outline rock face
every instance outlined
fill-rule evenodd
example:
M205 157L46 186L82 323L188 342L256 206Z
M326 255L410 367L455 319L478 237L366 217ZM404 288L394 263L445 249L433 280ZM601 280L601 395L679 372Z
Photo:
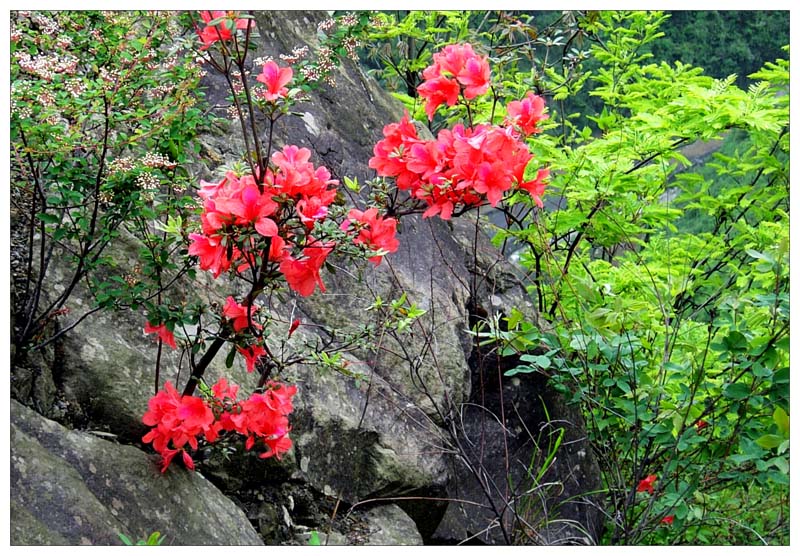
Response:
M513 307L537 320L518 271L493 248L473 216L446 222L413 216L401 220L400 249L376 268L346 269L322 276L329 292L302 299L291 295L271 308L278 314L300 316L304 324L292 339L295 344L327 340L329 331L369 323L376 315L366 310L378 296L387 302L402 295L427 312L403 334L388 331L373 348L364 348L347 355L352 377L301 366L287 370L286 378L299 384L292 421L294 448L281 462L257 460L239 454L224 462L213 457L199 464L203 473L245 509L267 543L301 543L310 530L323 531L330 522L330 543L419 544L423 541L459 542L471 537L484 542L509 542L492 523L499 519L526 542L591 542L598 532L600 513L579 496L597 489L598 475L577 414L541 381L497 380L498 370L510 361L485 362L468 330L476 320L509 314ZM158 529L174 544L254 544L261 540L236 508L201 477L175 468L162 477L142 451L63 429L15 403L12 439L12 540L16 543L116 543L118 531L139 539ZM16 372L15 396L43 413L109 431L127 443L138 443L145 429L140 420L153 389L154 345L142 335L143 315L97 315L74 330L34 371ZM313 163L326 166L335 178L356 177L361 183L375 174L366 166L384 125L401 117L401 108L355 65L347 61L336 74L336 87L326 86L294 110L303 116L278 120L276 145L294 144L311 148ZM540 453L551 431L561 427L567 432L556 464L539 481L564 485L542 493L548 520L533 520L530 536L520 535L520 521L485 507L504 507L503 496L522 516L526 501L484 484L503 485L509 473L519 492L531 488L528 464L542 461ZM304 12L257 13L261 45L257 55L276 57L301 44L315 45L315 28L324 15ZM216 179L223 164L238 159L243 148L234 126L223 126L203 139L202 161L194 168L197 179ZM207 376L228 375L246 390L256 384L239 366L229 371L220 355ZM185 288L221 300L232 291L205 276ZM356 503L375 499L385 504L357 506L362 536L343 521L331 519ZM209 74L207 96L210 103L225 102L221 79ZM176 376L177 357L163 359L161 383ZM101 487L106 478L119 481L107 492ZM540 399L558 425L549 426ZM79 515L70 504L85 498ZM120 247L119 257L133 256Z
M163 476L154 458L131 446L122 446L86 433L70 431L12 400L11 413L11 544L16 545L35 544L58 545L71 544L120 545L120 533L134 540L147 538L154 531L161 532L166 545L258 545L263 543L240 509L199 474L177 469Z

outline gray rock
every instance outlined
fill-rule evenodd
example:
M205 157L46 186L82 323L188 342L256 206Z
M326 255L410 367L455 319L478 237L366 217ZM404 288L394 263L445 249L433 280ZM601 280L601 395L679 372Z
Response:
M161 532L167 545L259 545L261 540L240 509L200 475L180 469L177 464L161 475L154 458L131 446L121 446L86 433L68 430L12 400L11 423L11 543L15 545L39 544L102 545L121 544L120 533L135 541L146 538L155 531Z
M422 538L418 531L414 522L401 508L394 504L386 504L371 508L356 514L365 521L368 529L364 545L423 545Z

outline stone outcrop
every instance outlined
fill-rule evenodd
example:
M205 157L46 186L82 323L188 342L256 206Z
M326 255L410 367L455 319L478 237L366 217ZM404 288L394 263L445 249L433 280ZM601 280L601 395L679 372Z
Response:
M11 404L11 544L16 545L38 544L45 545L115 545L123 544L119 535L123 534L132 540L145 539L158 530L168 545L253 545L264 544L241 510L199 474L175 468L162 476L155 458L131 446L124 446L85 432L71 431L12 400Z

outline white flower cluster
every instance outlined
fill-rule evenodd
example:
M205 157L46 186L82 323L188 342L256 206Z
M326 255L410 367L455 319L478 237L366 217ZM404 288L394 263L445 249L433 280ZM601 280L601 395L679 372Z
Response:
M65 55L63 58L57 55L50 55L40 54L34 57L24 51L17 51L14 55L21 69L45 80L50 81L56 73L73 74L77 66L78 59L70 55Z
M134 162L132 158L128 157L122 157L111 160L108 164L108 170L109 174L113 174L119 172L126 172L130 170L134 167Z
M58 23L53 19L41 13L35 13L31 18L32 21L38 25L42 34L47 35L55 35L60 29Z
M73 43L73 39L67 35L59 35L56 40L56 45L61 48L66 49L70 47Z
M26 97L30 90L30 84L26 81L15 81L11 87L11 95L10 108L11 114L15 114L20 118L29 118L32 114L32 110L29 105L20 106L18 101L26 99Z
M340 18L339 21L340 24L347 27L351 27L357 24L358 20L357 16L354 13L350 12Z
M77 98L86 90L86 86L84 82L78 79L73 79L65 82L65 88L73 97Z
M28 106L20 106L17 102L12 96L10 104L10 109L11 113L16 115L22 119L30 117L32 114L32 109Z
M360 44L358 40L354 37L348 37L343 41L343 45L346 51L348 57L354 61L358 61L357 49Z
M43 107L48 107L52 106L55 102L55 98L50 91L45 90L47 89L42 89L37 96L37 102Z
M141 159L141 163L145 166L153 168L174 168L177 164L176 162L172 162L162 154L153 152L147 152Z
M102 80L109 84L116 83L120 76L119 70L115 69L109 70L105 67L100 67L100 76Z
M285 54L280 55L281 60L288 64L294 64L307 55L309 50L307 45L306 47L305 45L300 47L295 47L292 51L291 55Z
M152 201L154 197L154 192L158 190L161 184L159 178L149 172L143 172L137 177L136 184L142 191L142 198L147 201Z
M273 56L269 56L265 57L256 57L253 61L253 66L255 67L259 67L264 65L268 62L273 60Z
M326 32L332 29L336 25L336 21L333 19L326 19L318 24L318 32Z
M239 116L239 115L238 111L234 105L231 105L226 108L226 111L229 119L234 120L238 120ZM246 117L246 114L242 114L245 115Z

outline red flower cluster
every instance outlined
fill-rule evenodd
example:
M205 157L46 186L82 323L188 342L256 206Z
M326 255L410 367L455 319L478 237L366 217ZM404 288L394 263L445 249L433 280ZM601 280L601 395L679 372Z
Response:
M273 160L279 167L277 172L266 171L264 183L258 185L251 174L239 178L231 171L217 184L202 182L199 194L204 200L204 211L201 217L203 234L190 234L189 254L199 256L201 269L213 271L215 277L230 269L233 263L239 263L238 269L246 269L254 259L247 247L253 243L254 233L271 239L269 259L279 263L290 256L284 238L279 235L277 220L289 224L287 211L300 202L328 206L335 197L335 190L327 187L337 183L323 166L317 169L309 162L310 152L290 145L273 156ZM285 236L291 235L291 225L286 225L284 231ZM300 216L302 208L296 207Z
M507 104L507 113L506 124L515 126L526 135L530 135L538 133L542 130L537 127L538 122L545 120L550 116L543 113L545 105L544 99L536 95L532 92L528 92L526 98L519 101L512 101Z
M536 125L545 119L543 99L529 92L523 100L510 102L507 107L507 116L503 126L480 124L468 129L461 125L440 131L436 140L421 140L406 113L401 121L384 126L384 139L376 144L369 166L377 171L379 176L395 178L398 188L410 191L411 197L424 200L428 206L422 217L437 215L449 220L456 207L479 206L487 200L491 206L496 206L506 192L513 190L525 190L540 208L549 170L540 168L532 181L525 181L525 170L532 157L523 137L541 131ZM487 58L477 56L469 44L449 45L433 56L434 63L423 72L424 82L418 88L420 96L426 100L425 110L431 120L438 106L444 103L451 106L457 103L462 92L465 102L487 92L490 84L490 73Z
M248 306L237 303L232 296L226 298L226 304L223 310L223 315L230 320L235 332L239 332L252 326L259 329L263 327L252 321L252 316L261 308L255 304Z
M470 100L485 93L488 89L490 84L490 68L486 57L479 57L474 51L470 44L448 45L440 52L433 55L433 64L423 71L424 83L417 88L420 96L426 100L425 112L431 120L438 106L445 102L449 106L455 105L462 90L465 99Z
M375 251L391 253L397 251L400 242L395 238L397 221L393 218L384 218L378 215L376 207L363 211L352 209L348 215L348 219L342 225L342 230L347 230L351 223L355 224L355 229L358 233L354 240L355 244L363 244ZM381 262L383 254L379 254L368 259L377 266Z
M253 394L250 398L241 402L237 401L238 386L227 382L223 377L210 389L213 395L206 399L190 396L181 396L170 382L148 402L148 410L143 417L144 424L153 427L141 440L146 443L152 443L154 448L162 457L162 473L166 471L175 455L181 453L185 465L190 469L194 469L193 459L185 449L186 443L196 451L200 434L210 443L215 442L223 431L233 431L246 437L245 449L252 449L258 441L267 449L258 456L262 458L279 457L293 446L288 435L290 429L287 416L292 410L292 398L297 390L295 386L289 386L270 381L265 392Z
M420 139L406 112L400 122L387 125L383 131L385 139L378 142L374 148L374 155L368 163L380 176L396 178L398 188L410 191L412 197L424 200L429 206L422 217L429 217L438 214L445 220L449 219L457 206L479 206L487 200L494 207L507 191L514 189L526 190L539 207L549 170L540 169L533 181L525 181L524 173L532 155L511 126L505 127L481 124L469 129L460 124L453 128L440 131L436 140L425 141Z
M233 33L238 29L244 30L251 24L251 20L243 18L236 18L236 12L231 12L219 10L213 10L209 11L199 11L200 15L205 25L202 29L198 27L197 30L198 35L203 44L200 49L205 50L218 41L227 41L233 39ZM219 18L226 18L212 26L208 23Z
M325 287L319 273L334 244L317 240L308 233L316 222L326 219L329 205L335 200L337 180L333 180L325 167L315 168L310 161L310 150L291 145L271 156L276 170L267 170L262 183L258 185L252 175L238 177L231 171L218 183L201 182L199 194L204 200L204 210L201 216L202 232L190 234L189 254L199 256L200 268L212 271L216 277L232 268L242 271L256 264L252 246L259 237L270 238L269 260L277 263L289 286L303 296L310 296L318 285L324 293ZM397 242L394 238L396 220L380 218L373 208L354 241L388 252L396 251ZM239 331L247 326L241 311L228 303L225 316L235 319L234 329Z

